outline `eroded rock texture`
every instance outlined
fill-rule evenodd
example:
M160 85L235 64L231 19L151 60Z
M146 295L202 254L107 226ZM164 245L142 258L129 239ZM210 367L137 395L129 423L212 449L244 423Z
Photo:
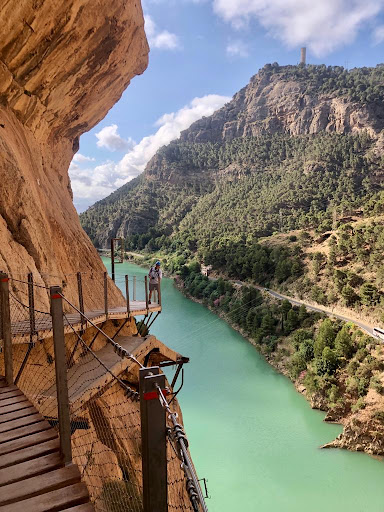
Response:
M118 99L133 77L143 72L147 65L148 47L144 31L142 9L139 0L4 0L0 6L1 29L0 36L0 268L15 276L33 271L38 279L53 284L49 275L58 276L92 269L93 273L102 275L104 268L90 241L81 228L73 203L68 168L73 155L77 151L79 136L99 122ZM88 298L96 306L102 302L102 286ZM75 295L76 281L70 279L65 294L70 298ZM114 287L109 298L117 303L121 294Z

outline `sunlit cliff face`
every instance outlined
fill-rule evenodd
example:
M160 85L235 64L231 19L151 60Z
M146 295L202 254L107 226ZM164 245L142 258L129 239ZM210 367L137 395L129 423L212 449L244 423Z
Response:
M15 274L33 272L48 284L47 273L57 276L92 269L96 273L102 273L104 269L95 250L81 228L73 205L68 169L71 160L78 147L79 136L100 121L119 98L133 77L146 69L148 58L148 48L141 5L137 0L118 1L109 0L96 4L90 0L10 0L0 7L0 15L3 25L0 35L0 269ZM66 292L69 297L74 293L76 283L73 279L73 286L69 281ZM91 298L96 306L102 299L96 290ZM111 299L117 301L120 295L113 287Z

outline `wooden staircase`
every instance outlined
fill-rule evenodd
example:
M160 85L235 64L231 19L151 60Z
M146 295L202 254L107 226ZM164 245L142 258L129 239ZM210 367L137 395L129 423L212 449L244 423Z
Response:
M81 476L78 467L74 464L64 466L60 454L60 448L58 434L33 406L16 386L7 386L4 379L0 376L0 512L56 512L60 511L75 512L94 512L93 506L90 502L87 488L81 481Z

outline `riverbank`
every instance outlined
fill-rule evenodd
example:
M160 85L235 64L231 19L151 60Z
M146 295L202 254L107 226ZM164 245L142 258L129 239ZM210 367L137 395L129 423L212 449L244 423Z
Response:
M381 484L384 476L384 465L373 458L346 450L318 450L319 446L329 442L341 432L342 426L323 422L325 414L311 409L306 399L296 391L291 382L273 368L250 343L218 316L202 305L188 299L175 287L172 279L164 278L162 285L163 310L151 329L158 339L177 352L190 357L190 361L184 368L184 385L178 396L183 412L184 422L192 455L200 477L207 477L210 498L208 502L210 512L232 512L238 508L243 512L254 512L256 504L260 510L271 512L308 512L309 502L312 512L322 512L328 509L352 512L377 512L381 509L384 498L384 490ZM119 268L120 275L135 275L142 280L148 270L125 261ZM110 260L105 260L106 267L110 270ZM170 380L174 372L168 369ZM124 292L123 279L121 285Z
M325 448L337 447L355 451L363 451L371 455L384 455L384 408L382 373L384 367L382 347L372 342L357 329L351 330L345 326L332 324L330 320L323 321L318 315L310 319L308 315L303 321L304 327L312 325L313 339L304 339L309 334L297 326L288 334L279 331L279 327L269 330L269 339L273 333L278 339L268 343L256 333L256 337L249 334L249 327L245 329L239 323L239 319L234 320L233 310L224 311L219 307L220 299L215 297L215 289L207 279L205 289L203 280L197 275L192 279L201 281L193 289L211 292L212 299L198 297L189 291L182 278L175 279L175 286L190 299L205 306L225 321L238 332L262 354L267 362L294 383L296 390L308 400L312 408L321 410L327 413L325 421L343 425L343 431L332 443L326 443ZM308 352L317 348L321 333L333 328L339 330L331 342L324 346L322 355L308 357ZM276 317L277 300L272 297L263 297L263 308L269 307ZM233 292L231 300L224 299L228 304L239 305L239 292ZM243 309L242 314L247 316L247 321L251 316L252 309ZM291 321L295 315L293 307L291 311ZM307 357L302 357L303 350Z

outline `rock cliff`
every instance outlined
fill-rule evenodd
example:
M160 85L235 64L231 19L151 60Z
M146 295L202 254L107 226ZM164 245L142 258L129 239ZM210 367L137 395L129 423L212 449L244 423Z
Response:
M72 194L68 171L70 162L79 145L79 136L99 122L118 99L133 77L146 69L148 58L148 47L144 31L141 4L137 0L95 2L88 0L69 0L62 2L55 0L5 0L0 7L1 30L0 39L0 269L12 274L33 272L38 280L48 283L49 275L57 276L92 269L95 273L103 271L103 266L93 246L81 227L72 200ZM74 280L65 291L69 299L74 294L76 284ZM102 297L97 293L88 298L96 305L100 304ZM119 301L120 293L113 288L110 300Z
M334 86L320 88L325 84L320 82L318 89L312 82L308 83L308 79L303 68L301 73L296 71L294 66L288 66L273 73L273 68L267 66L252 77L249 84L238 92L229 103L209 117L194 122L189 129L182 132L180 140L187 142L219 142L240 137L251 137L266 133L287 133L291 135L316 134L320 132L353 133L364 130L374 137L382 128L382 120L384 116L384 107L382 103L363 103L343 94Z
M268 236L279 228L280 214L287 219L287 227L294 229L317 222L318 218L307 216L311 209L321 216L329 216L328 205L340 205L344 189L354 190L342 200L349 202L354 195L360 208L363 189L360 176L366 177L368 194L373 194L382 187L381 156L383 152L382 131L384 127L384 66L346 70L340 67L314 66L281 66L271 64L265 66L222 108L210 116L197 121L181 134L180 138L161 148L148 164L143 175L129 183L92 207L81 216L83 226L95 244L104 248L110 236L125 236L133 250L166 246L171 237L183 240L185 250L193 250L203 242L209 245L213 236L236 238L240 229L250 236ZM107 219L103 226L99 221L100 217Z

